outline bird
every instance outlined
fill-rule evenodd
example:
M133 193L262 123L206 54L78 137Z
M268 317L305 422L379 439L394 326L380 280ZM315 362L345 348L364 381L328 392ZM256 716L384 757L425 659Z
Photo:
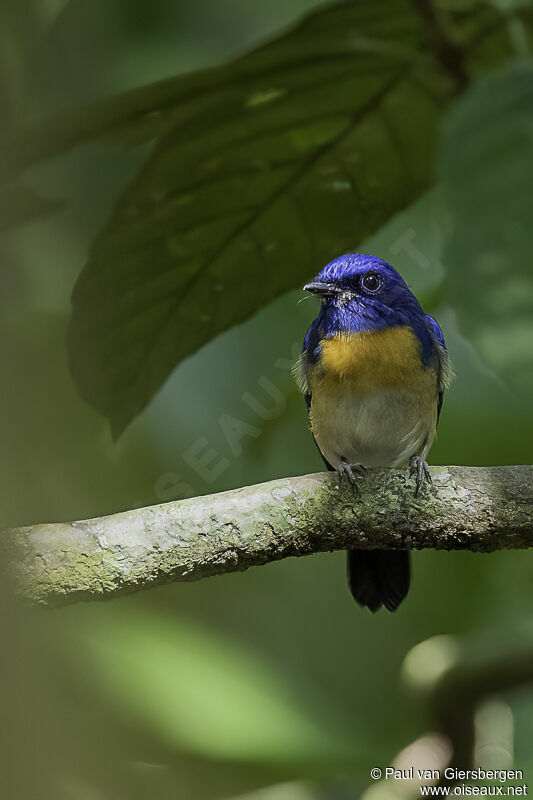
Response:
M414 481L415 494L432 482L426 458L435 438L445 390L449 385L452 374L444 335L437 321L424 311L398 271L386 261L371 255L353 253L340 256L326 265L312 282L302 288L320 298L320 311L306 332L302 351L294 369L296 380L305 397L312 435L328 469L337 471L340 483L346 480L355 487L368 468L384 466L409 469ZM395 611L407 595L411 578L410 555L408 551L369 549L349 549L347 558L348 586L356 602L374 613L383 607L391 612Z

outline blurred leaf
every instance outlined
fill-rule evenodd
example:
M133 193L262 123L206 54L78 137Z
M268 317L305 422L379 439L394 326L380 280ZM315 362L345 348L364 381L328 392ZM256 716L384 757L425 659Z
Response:
M0 232L41 218L62 209L65 204L60 200L43 197L36 193L32 188L22 185L14 185L0 191Z
M217 759L288 765L315 759L326 764L330 761L334 764L354 762L352 744L311 717L304 706L299 707L279 676L235 641L229 641L199 627L157 615L135 615L119 612L119 616L106 614L94 628L89 627L88 654L103 682L112 694L159 732L164 741L180 750ZM363 745L358 753L362 759L366 753Z
M99 100L18 131L15 137L5 137L0 152L1 175L12 177L36 162L62 154L72 147L96 138L105 138L129 145L137 144L161 136L199 111L208 109L210 104L217 104L222 94L234 92L239 82L246 93L246 84L261 78L263 63L251 53L222 66L179 75ZM465 58L474 73L509 55L515 45L512 35L504 26L520 26L522 39L526 45L531 21L531 10L528 0L519 9L502 7L497 14L482 0L472 0L468 4L463 0L435 0L435 4L453 26L456 36L465 46ZM339 24L337 48L335 38L328 43L325 37L320 59L328 56L350 63L350 53L387 46L380 36L375 40L356 37L346 48L346 33ZM337 10L353 19L355 2L328 3L308 17L315 23L315 35L322 19L326 19L325 34L330 26L328 19ZM382 13L391 13L398 19L403 13L412 16L413 10L405 0L387 0ZM296 46L294 58L287 48L283 47L283 59L275 68L297 66L302 54ZM288 42L297 32L291 33L258 49L276 56L276 42ZM46 16L53 19L54 7L62 5L63 0L49 0ZM135 15L135 8L127 3L127 18L130 24ZM402 31L385 22L390 32L401 39ZM141 17L146 31L147 10L143 7ZM400 52L404 43L395 46L394 39L390 44ZM318 51L320 40L315 36L314 48ZM431 7L428 3L421 0L419 7ZM9 0L17 8L16 0ZM433 31L426 36L431 40Z
M227 67L183 79L178 123L161 141L134 184L125 193L105 230L94 243L89 261L74 291L70 346L72 370L85 398L109 418L115 436L143 409L177 363L225 329L242 321L277 295L297 285L337 253L350 250L412 200L431 182L435 132L442 107L457 88L459 66L441 58L425 16L404 0L387 0L387 4L337 3L307 17L297 28ZM494 19L493 12L480 13L476 26L469 15L466 31L480 40L479 27Z
M510 387L527 398L533 391L533 276L531 265L533 234L531 203L531 186L533 182L533 65L528 62L513 65L491 75L472 88L453 109L447 121L440 162L444 191L454 228L444 252L448 271L446 285L447 297L456 311L463 331L472 339L485 363Z
M302 26L247 55L224 65L173 77L115 95L59 115L40 124L17 132L16 138L4 136L0 161L2 176L11 176L44 159L61 154L80 143L96 138L106 138L130 144L149 140L166 134L175 124L182 125L197 114L217 107L222 99L227 100L240 90L252 99L252 105L272 92L272 86L262 86L261 81L268 69L284 72L311 65L309 55L319 54L323 60L328 55L342 66L349 67L362 46L371 51L376 45L387 46L387 39L347 44L345 36L337 42L334 37L340 31L331 30L331 16L336 14L348 23L354 12L351 3L333 3L309 16L307 23L314 23L314 41L308 37L307 54L302 46ZM401 5L405 12L407 5L403 0L387 0L388 7ZM319 37L319 25L325 21L323 42ZM317 63L315 71L320 71L321 64ZM264 62L263 53L270 57Z

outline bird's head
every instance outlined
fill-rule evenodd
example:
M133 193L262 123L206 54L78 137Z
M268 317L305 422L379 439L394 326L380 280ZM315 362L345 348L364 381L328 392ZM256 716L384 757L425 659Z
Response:
M387 262L377 257L361 254L346 254L334 260L324 267L314 280L302 288L319 296L325 306L335 308L344 315L352 315L378 323L381 318L386 318L390 323L396 314L402 317L423 313L416 299L399 273Z

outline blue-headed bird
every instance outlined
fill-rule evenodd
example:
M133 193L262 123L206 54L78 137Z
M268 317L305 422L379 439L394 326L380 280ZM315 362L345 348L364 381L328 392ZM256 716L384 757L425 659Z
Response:
M434 440L445 388L449 381L450 371L444 335L436 320L425 312L399 273L386 261L370 255L348 254L331 261L305 289L321 297L321 309L305 335L302 355L294 370L306 400L312 434L328 469L338 470L340 482L345 477L354 487L359 476L370 466L408 467L416 479L415 492L426 482L431 481L426 458ZM383 606L390 611L395 611L407 594L410 582L410 560L408 551L348 550L348 581L351 592L358 603L374 612Z

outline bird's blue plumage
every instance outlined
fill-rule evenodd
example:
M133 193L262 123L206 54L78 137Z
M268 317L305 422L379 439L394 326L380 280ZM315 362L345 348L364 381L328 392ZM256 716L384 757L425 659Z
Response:
M433 441L448 374L446 347L443 334L437 322L423 311L418 301L398 272L386 261L370 255L347 254L329 263L306 288L321 297L320 311L306 333L297 375L308 405L312 433L327 465L335 470L353 462L365 466L406 466L423 463ZM350 554L351 589L358 602L374 610L383 605L393 611L407 592L409 574L407 553L384 554L379 551Z
M349 333L358 333L366 331L376 331L384 328L410 326L420 342L423 363L428 364L434 355L436 342L445 348L442 331L434 319L425 313L401 276L390 264L373 256L358 254L348 254L340 257L326 265L316 278L316 282L333 283L347 293L353 292L353 296L340 303L324 302L319 314L308 329L304 341L304 349L313 363L318 360L321 340L342 332ZM378 273L384 281L379 292L372 293L361 290L361 277L369 271Z

